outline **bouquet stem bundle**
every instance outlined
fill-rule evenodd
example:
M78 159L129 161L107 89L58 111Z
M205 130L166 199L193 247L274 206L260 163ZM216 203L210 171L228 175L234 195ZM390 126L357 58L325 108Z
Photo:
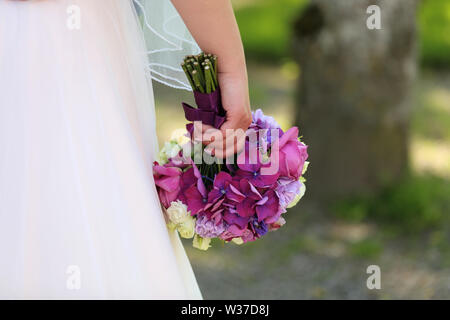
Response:
M181 65L184 71L193 90L203 93L211 93L215 91L218 87L218 80L217 59L217 55L207 54L203 52L197 55L190 55L185 58Z

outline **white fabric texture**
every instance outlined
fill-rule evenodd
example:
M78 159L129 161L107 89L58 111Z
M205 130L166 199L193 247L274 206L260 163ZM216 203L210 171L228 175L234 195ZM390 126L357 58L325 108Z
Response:
M151 165L158 149L155 125L154 103L151 82L144 72L147 62L146 50L132 0L36 0L22 1L0 0L0 299L198 299L201 295L194 274L177 234L168 232L153 181ZM67 23L78 7L80 11L80 29L70 29Z

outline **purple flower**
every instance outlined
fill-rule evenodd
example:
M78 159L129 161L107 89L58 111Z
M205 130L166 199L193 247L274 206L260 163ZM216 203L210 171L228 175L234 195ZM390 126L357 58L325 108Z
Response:
M230 208L230 209L224 211L223 218L227 224L231 226L232 225L237 226L240 230L245 229L249 221L249 217L243 217L238 214L236 210Z
M191 212L191 215L194 215L204 210L205 206L206 206L208 201L207 197L202 195L197 187L198 186L193 185L183 192L183 194L184 198L182 199L184 203L187 203L188 210Z
M170 207L171 202L176 200L178 195L180 191L180 184L182 172L181 168L173 167L166 165L161 166L156 161L153 167L153 171L154 179L157 189L160 200L164 207L166 208Z
M282 137L274 142L275 148L278 148L279 152L272 152L271 157L271 161L279 161L279 172L281 177L288 177L297 180L301 176L305 162L308 157L307 150L307 146L298 140L298 127L292 127L282 135Z
M226 241L229 241L235 238L242 236L248 229L245 228L247 227L241 228L240 228L236 225L228 225L226 229L219 237L220 238Z
M225 231L225 227L223 221L219 221L217 224L214 220L209 220L206 214L200 214L196 221L195 232L199 235L204 238L213 238L217 237Z
M277 180L279 175L278 173L272 175L264 174L266 175L261 174L261 168L266 166L270 166L270 164L262 164L260 161L260 155L256 155L257 159L251 161L248 153L244 154L242 153L238 158L238 166L239 168L236 172L236 176L242 179L247 179L250 183L256 187L260 188L272 186Z
M248 229L243 230L241 237L244 243L256 240L257 238L252 230Z
M257 219L253 219L251 223L251 227L254 232L255 233L256 233L258 237L260 237L264 235L268 232L268 228L265 222L263 221L258 222L258 220Z
M280 216L282 212L282 209L279 203L279 200L275 192L271 188L264 193L263 198L256 203L256 213L258 218L258 222L264 221L267 225L274 222L277 221Z
M258 200L262 199L261 195L255 187L246 179L237 180L233 181L233 184L246 196L243 200L236 204L236 210L238 215L242 217L252 217L255 213L255 205Z
M253 126L259 127L257 128L261 129L275 129L280 128L280 126L273 117L264 115L264 114L261 109L257 109L256 111L252 112L252 116L253 120L251 128Z
M181 193L177 196L181 201L187 204L188 208L192 215L194 215L203 210L207 204L208 195L199 171L195 164L192 161L192 167L188 169L184 172L181 177Z
M209 193L208 198L209 206L213 204L224 197L230 200L237 202L242 201L245 197L240 191L231 184L233 178L227 173L221 170L216 176L213 185L213 189Z
M281 215L278 220L270 224L269 225L269 231L273 231L277 230L281 227L287 222L285 220Z
M301 187L301 183L299 180L295 180L285 177L281 177L277 182L277 187L275 191L279 199L279 203L285 213L287 207L295 198L300 192Z

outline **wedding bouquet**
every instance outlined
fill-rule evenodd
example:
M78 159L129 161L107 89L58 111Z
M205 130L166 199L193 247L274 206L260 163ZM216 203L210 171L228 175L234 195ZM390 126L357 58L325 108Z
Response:
M154 177L160 200L166 210L169 228L178 231L182 238L193 238L193 246L206 251L210 246L211 239L216 238L240 244L258 239L270 231L276 230L285 224L284 214L288 208L295 206L305 193L305 180L303 176L307 168L307 146L300 140L297 126L284 132L275 120L258 109L252 113L253 120L246 134L245 147L240 153L226 159L216 158L205 152L202 143L193 140L194 128L192 123L187 124L186 130L176 132L160 151L159 160L154 163ZM198 121L219 128L225 119L226 113L221 104L220 91L217 79L217 57L203 53L196 56L187 56L182 66L192 86L198 109L183 103L183 107L187 121Z

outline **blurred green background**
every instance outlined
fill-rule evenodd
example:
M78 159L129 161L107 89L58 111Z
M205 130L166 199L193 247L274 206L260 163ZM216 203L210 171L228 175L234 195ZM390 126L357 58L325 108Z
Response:
M240 246L230 244L223 246L217 242L207 253L192 249L189 241L184 242L206 299L222 298L347 299L450 298L450 0L424 0L419 2L417 13L418 71L413 87L408 151L410 169L403 177L374 191L343 197L325 205L307 194L302 202L286 214L287 224L277 232L271 233L261 240ZM302 68L292 56L291 46L294 21L308 5L308 0L234 0L233 4L245 47L248 62L252 105L275 117L286 128L295 124L296 103L299 93L298 84L302 77ZM178 91L175 95L171 89L155 84L159 140L165 141L174 129L183 127L184 121L180 106L181 101L192 101L191 93ZM369 290L366 286L366 268L370 265L379 265L382 273L382 290ZM313 179L314 161L312 160L309 180Z

